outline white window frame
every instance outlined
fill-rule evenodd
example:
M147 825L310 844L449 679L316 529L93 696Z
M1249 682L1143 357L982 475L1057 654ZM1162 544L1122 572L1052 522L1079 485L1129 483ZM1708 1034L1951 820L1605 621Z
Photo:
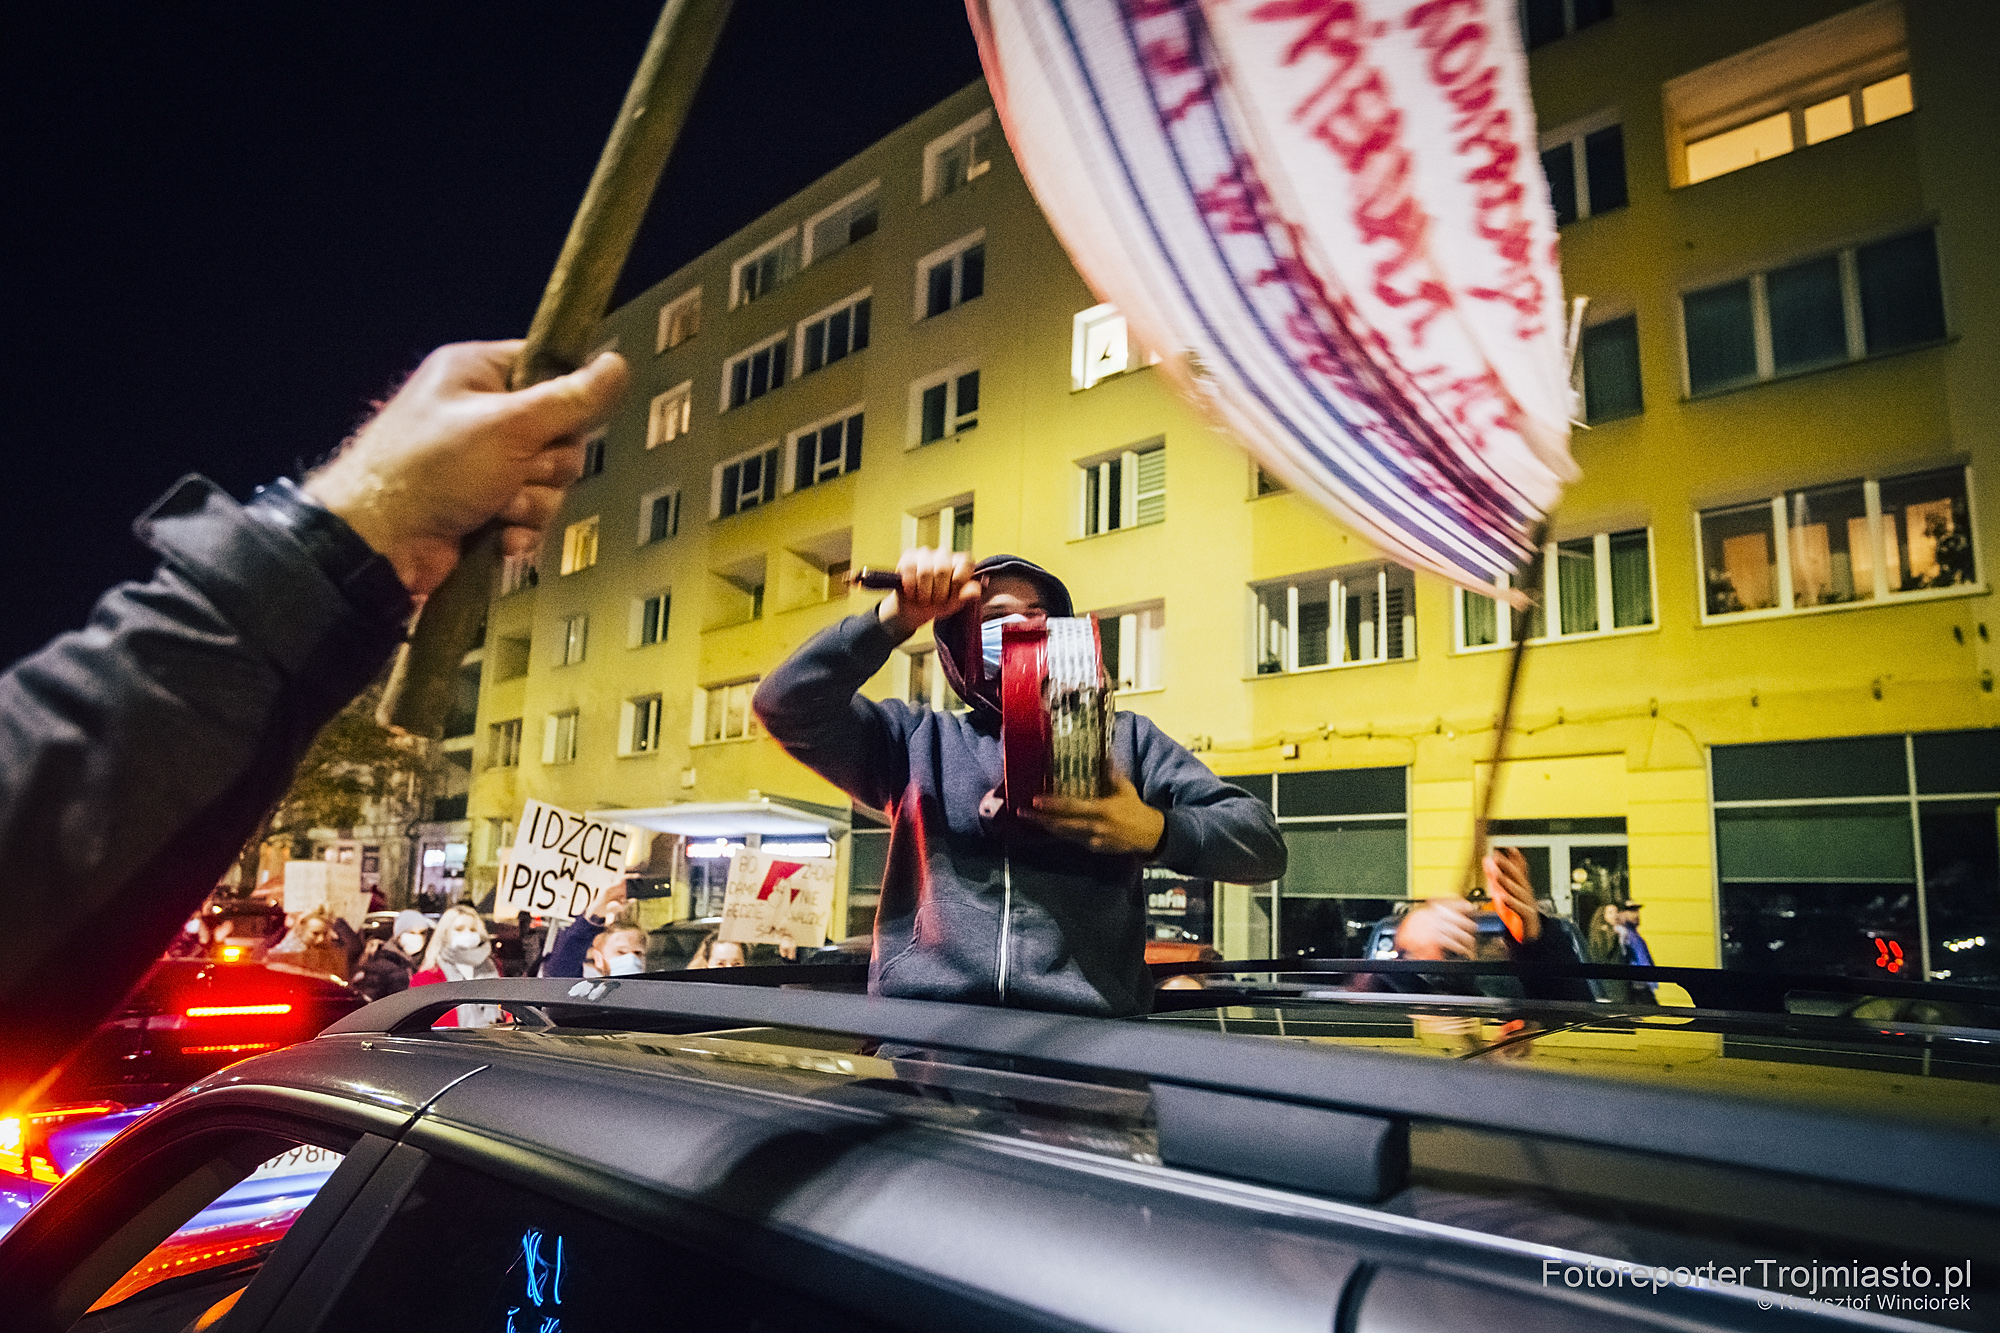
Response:
M1105 663L1119 695L1157 692L1165 689L1165 599L1153 599L1145 602L1093 611L1100 622L1119 622L1118 637L1119 661ZM1157 612L1158 626L1148 626L1142 621Z
M955 542L956 522L961 512L969 510L974 514L972 542L976 542L976 518L977 510L974 493L966 492L948 501L917 511L904 515L902 547L906 550L925 544L921 534L923 524L931 520L937 521L940 546ZM969 544L963 553L970 554L973 547ZM959 551L954 543L949 549Z
M1658 632L1661 625L1656 544L1653 527L1646 523L1649 601L1653 620L1641 626L1614 627L1614 591L1611 584L1610 537L1634 530L1630 527L1611 528L1552 541L1543 548L1541 601L1545 634L1528 638L1530 644L1578 641ZM1561 630L1557 548L1565 542L1580 540L1588 535L1593 541L1598 627L1594 630L1565 632ZM1456 586L1453 590L1454 651L1464 655L1504 650L1514 646L1511 605L1496 595L1496 643L1470 646L1466 641L1466 598L1482 595ZM1495 590L1500 593L1513 586L1510 578L1495 579Z
M927 315L928 293L928 277L930 270L946 262L952 263L952 301L939 317L956 309L965 302L961 294L963 277L962 256L971 249L986 244L986 229L982 227L924 256L916 262L913 301L913 323L932 317Z
M1138 466L1140 457L1166 448L1165 436L1158 436L1076 461L1076 489L1075 534L1078 539L1093 539L1164 522L1166 487L1164 483L1156 490L1142 492L1139 488ZM1143 524L1139 517L1141 500L1156 495L1162 498L1161 517ZM1112 497L1108 470L1114 461L1120 464L1118 495ZM1092 513L1090 480L1094 473L1099 480L1096 511ZM1118 523L1110 524L1111 510L1116 506Z
M636 535L636 544L642 547L671 540L677 536L681 518L681 489L675 485L651 490L640 497ZM653 538L651 520L654 503L662 498L670 501L668 530L663 537Z
M802 235L800 268L804 269L822 259L841 252L857 241L844 241L838 246L821 253L814 244L816 235L822 225L839 214L852 210L854 206L874 195L879 217L881 181L878 177L857 188L809 217L802 225Z
M660 748L663 694L656 693L625 699L621 705L617 755L622 758L637 757L657 754Z
M948 188L941 188L939 165L942 156L963 141L980 135L994 124L993 110L987 107L926 144L923 152L922 201L926 204L961 187L956 182ZM989 140L985 156L969 160L964 185L969 185L985 174L992 165L992 154Z
M517 717L489 723L487 768L512 768L519 767L523 725L523 719Z
M1400 620L1404 652L1398 657L1387 657L1389 630L1387 598L1388 572L1394 562L1374 561L1334 567L1254 582L1248 586L1249 648L1246 679L1258 680L1414 660L1417 656L1417 623L1415 603L1415 582L1412 576L1410 602ZM1298 665L1300 586L1319 582L1329 586L1328 638L1330 659L1337 643L1340 660L1307 666ZM1375 573L1377 610L1371 634L1375 652L1346 659L1345 582L1371 568ZM1258 673L1265 630L1261 592L1281 586L1287 590L1287 614L1280 671Z
M562 558L560 569L561 575L566 576L579 573L593 567L597 563L600 543L600 515L592 515L567 526L564 532Z
M657 646L667 641L671 612L671 588L659 587L630 598L628 620L628 647L636 649ZM661 612L658 637L649 643L644 638L646 606L655 599L661 602Z
M693 712L690 727L690 746L699 746L731 743L760 739L762 731L750 701L762 677L720 682L704 687L695 687L693 693ZM726 699L723 713L725 734L711 738L707 733L708 706L711 696L718 691L740 690L744 692L745 731L740 735L726 735L727 707Z
M579 709L571 708L545 714L542 759L544 765L552 766L575 762L578 750Z
M587 654L588 630L589 615L580 613L559 619L556 667L566 667L583 663Z
M722 369L718 406L718 413L725 413L731 410L730 395L734 368L763 352L786 342L792 335L792 330L787 327L749 346L726 360ZM763 393L749 397L740 406L747 407L783 387L786 380L769 386ZM782 364L782 368L787 374L791 370L789 350L783 357L773 357L773 366Z
M842 310L857 307L864 301L872 301L872 285L861 289L841 300L833 303L797 322L793 331L791 378L795 381L809 373L805 368L805 346L806 330L815 324L828 319ZM859 347L851 347L840 359L845 359L867 349L865 344ZM823 360L819 370L824 370L834 362ZM850 345L852 338L852 321L850 317ZM871 304L871 342L872 334L873 313Z
M755 300L760 300L788 282L799 271L796 267L790 272L781 274L767 289L754 298L746 298L743 291L743 278L745 271L773 252L799 242L799 229L796 225L786 229L734 262L731 271L730 309L734 310Z
M857 401L842 410L828 414L791 432L786 436L781 458L780 495L797 493L797 454L801 438L808 434L816 434L830 424L842 423L856 416L864 416L863 434L865 443L865 404ZM813 488L851 473L846 463L847 453L844 436L839 471L820 477L816 466Z
M774 502L783 495L783 464L785 453L780 441L775 439L717 462L711 470L711 519L719 521L723 516L721 502L723 473L729 467L762 455L776 455L766 461L769 465L779 470L778 486L761 488L759 500L747 506L742 505L739 493L738 504L730 511L732 517ZM772 500L763 500L761 490L771 490Z
M1587 136L1614 126L1622 127L1623 118L1620 109L1613 107L1564 125L1541 135L1538 144L1539 152L1545 154L1560 146L1569 147L1575 184L1578 222L1598 214L1591 206L1584 142ZM1627 192L1629 202L1630 186L1628 165Z
M538 554L532 553L525 555L505 558L502 563L499 581L499 595L504 597L525 589L532 589L538 585Z
M646 448L650 450L685 436L691 428L692 380L688 380L653 398L649 407Z
M1702 522L1704 515L1719 509L1740 509L1757 502L1755 498L1743 502L1715 504L1695 508L1692 514L1696 584L1701 626L1877 608L1907 603L1986 594L1988 571L1981 567L1981 535L1977 513L1977 496L1974 468L1961 463L1947 463L1933 467L1917 467L1905 472L1860 479L1864 495L1866 530L1872 543L1873 594L1870 598L1815 606L1795 606L1790 539L1790 497L1797 492L1854 483L1854 478L1795 486L1769 498L1775 545L1773 576L1777 586L1777 606L1716 614L1709 612L1706 558ZM1889 589L1886 556L1881 544L1883 514L1880 496L1882 482L1898 482L1905 477L1957 469L1963 469L1970 545L1973 558L1973 581L1944 587L1904 591Z
M702 297L702 287L696 286L662 305L659 312L656 336L656 356L685 343L699 334ZM677 327L683 322L681 318L690 308L693 313L692 328L674 337Z
M1809 249L1745 270L1681 285L1676 294L1675 313L1684 399L1707 398L1745 388L1908 351L1912 347L1900 347L1873 354L1868 352L1859 276L1858 251L1876 243L1928 231L1937 246L1937 221L1929 220L1917 225L1907 225L1866 236L1834 249ZM1766 285L1768 275L1832 256L1838 263L1846 352L1845 360L1777 370ZM1695 391L1692 384L1685 302L1690 295L1747 280L1750 285L1752 329L1756 377ZM1940 272L1940 296L1946 341L1954 335L1947 282ZM1940 249L1936 254L1942 271L1944 256Z
M979 409L975 408L969 417L958 410L958 379L969 373L982 372L979 393L983 403L989 391L978 359L969 359L933 373L911 384L908 399L908 427L906 439L906 450L950 442L962 433L977 428ZM940 384L947 385L946 396L945 433L936 439L925 442L922 438L922 401L924 392Z

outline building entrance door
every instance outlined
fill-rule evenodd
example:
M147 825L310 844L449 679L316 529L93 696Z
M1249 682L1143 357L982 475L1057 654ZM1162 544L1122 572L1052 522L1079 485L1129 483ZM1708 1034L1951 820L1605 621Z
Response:
M1519 848L1525 857L1536 898L1574 925L1586 946L1605 905L1626 900L1629 886L1628 839L1623 818L1582 818L1570 820L1494 820L1489 830L1493 846Z

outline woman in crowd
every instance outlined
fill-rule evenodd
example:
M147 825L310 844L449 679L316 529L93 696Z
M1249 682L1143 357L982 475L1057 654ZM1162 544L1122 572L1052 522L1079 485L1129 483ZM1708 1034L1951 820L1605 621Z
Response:
M410 986L499 977L493 960L493 941L481 915L471 905L457 902L442 912L424 953L422 968L410 977ZM464 1004L437 1020L436 1026L486 1026L499 1021L499 1008L493 1005Z
M431 933L430 923L420 912L405 909L395 918L390 939L371 942L350 981L353 988L367 999L373 1001L408 988L425 952Z

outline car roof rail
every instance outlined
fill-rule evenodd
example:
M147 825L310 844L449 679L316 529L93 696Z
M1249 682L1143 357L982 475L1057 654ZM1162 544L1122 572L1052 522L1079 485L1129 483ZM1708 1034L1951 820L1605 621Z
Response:
M457 1040L458 1029L432 1029L433 1022L458 1004L479 1003L539 1011L551 1020L584 1016L600 1031L609 1019L698 1021L733 1027L776 1026L829 1032L913 1047L999 1056L1147 1079L1154 1089L1165 1161L1265 1179L1255 1170L1227 1166L1230 1143L1265 1138L1266 1162L1310 1157L1338 1143L1346 1156L1329 1169L1345 1186L1300 1185L1363 1198L1395 1187L1396 1156L1413 1119L1766 1171L1991 1211L2000 1197L2000 1140L1945 1124L1874 1116L1822 1105L1784 1104L1718 1092L1637 1084L1596 1083L1581 1097L1573 1075L1516 1066L1418 1060L1397 1053L1245 1038L1214 1032L994 1007L736 984L703 981L491 979L417 987L384 998L333 1023L320 1038L361 1035ZM1335 1119L1293 1115L1302 1109L1330 1113Z

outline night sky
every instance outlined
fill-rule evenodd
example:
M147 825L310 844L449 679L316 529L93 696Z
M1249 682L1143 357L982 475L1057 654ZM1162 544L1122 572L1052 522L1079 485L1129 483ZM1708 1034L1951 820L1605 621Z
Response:
M0 636L0 661L10 661L84 619L95 596L119 579L144 576L153 560L129 534L130 520L181 473L202 471L236 494L323 455L436 343L521 335L526 327L656 16L652 0L595 0L585 5L349 3L335 5L85 4L16 7L0 33L5 82L6 354L0 423L8 461L0 519L13 560ZM643 289L980 73L963 8L952 0L738 0L620 287L619 301Z

